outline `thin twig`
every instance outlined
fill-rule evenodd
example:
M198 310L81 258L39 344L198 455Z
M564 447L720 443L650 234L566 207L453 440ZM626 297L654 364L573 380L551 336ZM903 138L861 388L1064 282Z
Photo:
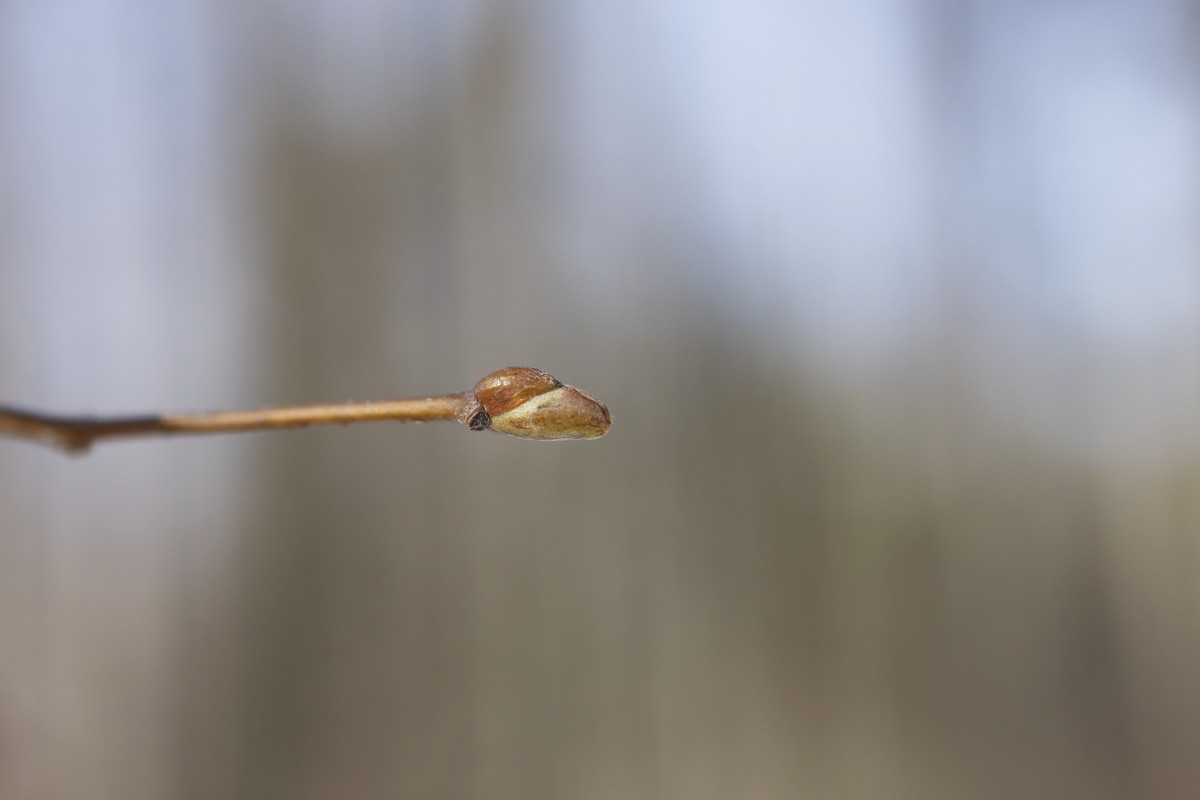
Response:
M463 422L473 430L493 429L515 436L537 439L596 438L607 431L611 421L607 408L586 393L564 385L538 369L511 367L490 374L475 385L475 391L416 398L201 413L104 418L61 416L0 405L0 434L35 441L73 453L86 453L95 441L117 437L235 432L375 421L421 422L447 420Z

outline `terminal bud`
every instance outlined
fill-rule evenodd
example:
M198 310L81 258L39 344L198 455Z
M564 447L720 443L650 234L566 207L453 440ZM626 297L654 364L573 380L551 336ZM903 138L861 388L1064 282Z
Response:
M489 428L509 435L536 440L583 439L598 438L606 433L611 425L611 417L607 408L590 394L562 383L544 371L525 367L507 367L485 376L474 386L474 395L481 408L467 420L469 425L474 430Z

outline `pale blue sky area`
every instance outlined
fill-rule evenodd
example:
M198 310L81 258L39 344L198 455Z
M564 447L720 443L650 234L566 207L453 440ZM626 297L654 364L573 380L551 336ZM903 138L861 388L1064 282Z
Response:
M686 279L740 326L788 326L800 351L818 346L831 360L884 357L918 334L949 291L974 294L973 306L1018 326L1030 318L1124 348L1152 347L1195 323L1198 273L1195 65L1186 45L1187 8L1180 2L965 4L957 19L937 18L924 3L891 1L686 3L675 0L543 3L316 3L226 7L204 2L161 4L110 2L9 5L0 12L3 198L10 211L2 253L9 340L48 381L81 380L77 353L110 346L164 361L186 343L145 336L195 314L196 325L228 296L253 297L258 251L243 207L248 175L245 140L261 107L260 76L266 65L295 72L322 135L368 141L377 115L398 109L418 120L494 25L520 40L523 107L545 172L525 177L565 271L578 273L584 301L609 314L636 307L648 232L674 259L672 280ZM243 333L235 316L214 335L230 349Z

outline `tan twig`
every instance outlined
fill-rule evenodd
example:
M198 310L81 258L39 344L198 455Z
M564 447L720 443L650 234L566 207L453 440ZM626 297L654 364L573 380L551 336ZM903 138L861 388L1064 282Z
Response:
M0 434L27 439L75 453L84 453L98 440L120 437L252 431L374 421L419 422L449 420L465 423L473 430L492 429L518 437L544 440L594 438L604 434L612 422L606 407L590 395L561 383L544 372L532 368L512 367L492 373L477 383L473 392L372 402L356 402L203 413L100 418L63 416L0 406Z

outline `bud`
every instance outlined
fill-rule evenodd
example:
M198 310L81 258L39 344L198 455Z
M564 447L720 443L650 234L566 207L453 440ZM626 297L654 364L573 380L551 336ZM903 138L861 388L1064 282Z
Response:
M590 394L562 383L542 370L522 367L508 367L492 373L480 380L474 388L474 397L481 407L467 422L472 429L479 430L489 427L502 433L524 438L542 440L596 438L605 434L611 425L609 410Z

